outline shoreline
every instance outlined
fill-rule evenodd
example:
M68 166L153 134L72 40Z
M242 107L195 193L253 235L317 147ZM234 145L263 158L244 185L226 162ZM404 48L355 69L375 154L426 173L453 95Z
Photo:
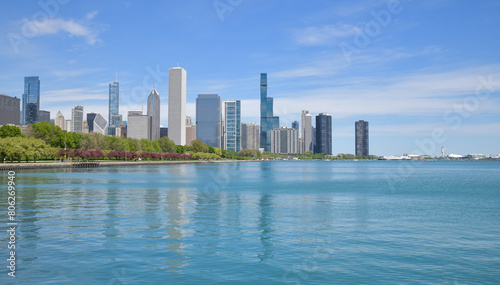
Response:
M229 160L207 161L199 161L189 160L187 161L129 161L103 162L99 162L98 166L94 167L87 167L89 168L93 168L115 166L127 166L150 165L158 165L181 164L206 164L213 163L236 162L240 162L257 161L255 160ZM0 171L19 170L47 169L56 168L82 168L80 167L73 166L79 162L64 162L50 163L46 162L36 163L10 163L0 164ZM91 160L87 163L93 163Z

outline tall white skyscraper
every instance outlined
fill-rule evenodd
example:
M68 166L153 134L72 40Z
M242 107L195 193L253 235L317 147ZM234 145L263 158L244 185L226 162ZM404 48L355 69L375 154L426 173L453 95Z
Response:
M77 106L72 109L71 132L79 133L83 133L83 106Z
M312 115L306 110L302 110L301 123L301 132L302 148L299 152L303 153L307 151L313 151L313 146L312 119Z
M168 106L168 137L173 140L176 145L186 145L186 83L187 75L186 70L180 67L169 68L169 83Z
M160 99L159 94L155 88L153 88L148 97L147 104L147 115L149 118L149 139L151 140L160 139Z

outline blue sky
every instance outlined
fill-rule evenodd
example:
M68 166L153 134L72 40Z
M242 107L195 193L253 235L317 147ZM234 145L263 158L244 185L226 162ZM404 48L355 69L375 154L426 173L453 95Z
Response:
M370 122L370 153L378 155L405 154L438 154L443 144L449 153L500 153L500 1L451 1L446 0L398 1L262 1L258 0L108 1L43 0L39 1L3 1L0 5L0 80L0 93L21 97L24 76L39 76L41 81L41 109L49 110L52 118L59 111L69 118L72 106L83 105L85 113L98 112L108 118L108 85L117 76L120 83L120 112L125 118L128 110L139 110L154 84L161 97L161 124L167 126L168 69L178 65L187 70L187 114L195 118L195 97L201 93L217 93L225 100L242 99L242 122L259 122L259 73L268 72L268 95L275 98L274 109L282 124L290 126L292 121L300 119L301 109L307 109L314 115L325 111L333 116L333 153L354 153L354 121L362 119Z

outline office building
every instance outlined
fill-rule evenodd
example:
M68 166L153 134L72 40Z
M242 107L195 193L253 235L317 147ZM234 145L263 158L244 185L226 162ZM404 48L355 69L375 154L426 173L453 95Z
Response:
M307 151L313 151L313 144L312 123L312 115L308 113L310 112L307 110L302 110L301 121L301 144L302 148L299 153L303 153Z
M332 119L331 115L325 113L321 113L316 116L316 144L314 152L317 153L322 153L326 155L332 155Z
M261 126L260 143L260 147L266 151L270 151L271 146L270 137L270 130L279 128L279 117L273 115L273 97L267 97L267 73L261 73L260 78L260 86L261 106L260 104L261 117L260 128Z
M173 140L176 145L186 145L186 85L187 75L186 70L180 67L175 67L170 69L169 70L169 83L168 106L168 118L169 138Z
M142 111L129 111L127 119L127 138L144 139L149 139L149 116L142 114Z
M230 100L224 102L225 115L224 124L224 149L233 151L238 152L241 150L241 104L240 100Z
M221 100L218 94L199 94L196 100L196 139L201 141L209 146L221 148L221 135L222 127Z
M192 141L196 140L196 127L195 125L191 125L186 127L186 144L187 146L191 146L192 145Z
M72 109L71 129L71 132L79 133L83 133L83 106L77 106Z
M109 84L109 99L108 126L108 134L114 136L115 134L116 128L120 126L121 124L121 116L119 116L119 82L114 82Z
M360 120L355 122L355 155L358 156L363 156L368 157L369 155L369 126L368 122L363 120Z
M72 122L71 120L66 120L65 123L65 128L64 130L68 132L71 132Z
M4 94L0 94L0 125L12 124L13 125L21 125L21 100L18 98L9 96Z
M299 122L297 121L293 121L292 124L292 128L299 130Z
M249 123L242 123L241 126L241 149L250 149L259 150L260 146L260 133L259 124L258 126L255 122L251 122Z
M88 122L85 120L84 119L82 126L82 134L87 134L89 133L89 129Z
M65 121L65 119L63 115L59 110L55 118L55 125L59 127L63 130L66 130Z
M50 122L50 111L43 110L39 110L38 118L37 122Z
M97 115L96 113L87 113L87 122L89 127L89 131L90 133L94 132L94 120ZM107 135L107 133L104 134ZM106 124L107 126L107 121Z
M147 115L149 118L149 135L150 135L149 139L151 140L160 139L160 98L159 94L153 86L153 90L150 93L147 100Z
M40 107L40 81L38 76L32 76L30 77L25 77L24 84L24 92L22 96L22 125L31 124L35 124L38 120L38 115Z
M121 125L120 126L120 131L121 129L120 136L125 136L123 137L127 138L127 130L126 121L122 121Z
M271 147L271 153L284 154L298 154L298 143L299 139L298 135L299 131L294 128L287 128L286 126L282 126L282 127L278 129L274 129L270 131Z
M90 129L90 124L92 124L92 129L94 133L99 133L104 135L108 134L107 127L108 127L108 123L105 119L101 114L97 114L93 113L93 118L91 122L87 120L89 123L89 131ZM89 115L88 113L87 117Z
M164 137L168 137L168 128L166 127L160 127L160 138Z

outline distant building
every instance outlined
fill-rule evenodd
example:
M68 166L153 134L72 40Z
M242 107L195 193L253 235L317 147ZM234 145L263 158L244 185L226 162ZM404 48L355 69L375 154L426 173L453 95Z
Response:
M142 111L129 111L127 119L128 124L127 127L127 138L144 139L149 139L149 117L146 115L142 115Z
M297 121L293 121L292 124L292 128L299 130L299 122Z
M160 138L164 137L168 137L168 127L160 127Z
M97 115L96 113L87 113L87 122L89 126L89 131L90 133L94 132L94 120ZM108 134L106 133L105 133L106 135Z
M360 120L355 122L355 155L358 156L363 156L368 157L369 155L369 125L368 121Z
M71 132L72 125L72 121L70 120L66 120L65 123L65 128L64 130L68 131L66 132Z
M261 99L260 110L261 117L260 126L261 130L260 139L260 147L266 151L270 151L271 146L270 135L270 130L279 128L279 117L273 115L273 98L267 96L267 73L260 73L260 95Z
M114 136L115 134L115 129L121 125L121 116L118 117L119 113L119 82L114 82L109 84L109 101L108 124L108 134Z
M148 97L147 104L147 114L149 118L149 139L151 140L160 139L160 98L159 94L153 86L153 90L150 93Z
M271 145L271 153L286 154L298 154L298 130L294 128L288 128L284 126L278 129L274 129L270 131Z
M120 126L120 131L121 129L120 136L125 136L123 137L127 138L127 128L126 121L122 121L121 125Z
M39 113L37 122L50 122L50 111L43 110L39 110Z
M309 151L313 151L314 149L313 145L312 120L312 116L309 112L308 110L302 110L301 121L301 127L302 125L301 134L301 140L302 140L301 144L302 148L299 153L303 153Z
M229 100L224 103L225 114L224 135L224 149L233 151L238 152L241 150L241 104L240 100Z
M250 149L259 150L260 146L260 130L259 125L253 122L249 123L242 123L241 126L241 149Z
M192 122L192 118L190 116L186 116L186 126L193 126L194 124Z
M168 106L168 118L169 138L173 140L176 145L186 145L186 95L186 85L187 75L186 70L180 67L169 68L169 83Z
M321 113L316 116L316 143L314 153L322 153L326 155L332 155L332 119L331 115L325 113Z
M201 141L209 146L221 148L221 132L222 128L221 113L221 100L218 94L199 94L196 100L196 139Z
M59 110L55 118L55 125L60 127L62 130L66 130L65 121L65 119L63 115Z
M192 145L192 141L196 140L196 126L191 124L191 125L186 127L186 144L187 146L191 146Z
M24 84L24 92L22 96L22 123L23 125L36 123L38 121L38 117L40 105L40 81L38 76L32 76L30 77L25 77Z
M107 130L108 124L108 123L105 119L101 114L94 114L92 122L92 128L94 133L99 133L105 135L109 132Z
M88 122L85 120L84 119L82 126L82 134L87 134L89 133L89 129Z
M77 106L72 109L71 129L71 132L79 133L83 133L83 106Z
M0 125L10 124L15 125L21 125L20 116L21 118L21 113L20 109L21 105L21 100L18 98L9 96L4 94L0 94Z

